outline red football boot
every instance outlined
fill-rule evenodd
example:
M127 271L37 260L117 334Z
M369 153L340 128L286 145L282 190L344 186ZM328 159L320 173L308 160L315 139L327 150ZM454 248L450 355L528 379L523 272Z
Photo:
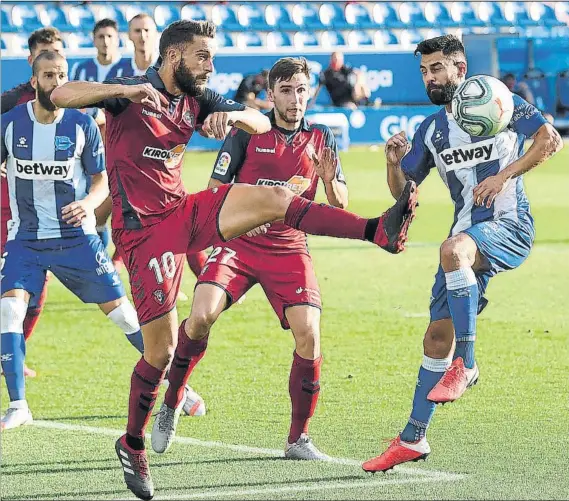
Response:
M427 400L437 403L441 403L453 402L462 396L466 389L476 384L478 380L479 374L477 364L471 369L466 368L462 358L458 357L452 363L443 376L430 392L427 396Z
M414 443L403 442L398 435L390 444L386 451L380 455L363 463L362 468L367 472L376 472L380 471L385 472L393 468L397 465L408 462L415 462L422 459L425 460L430 453L430 447L425 437Z

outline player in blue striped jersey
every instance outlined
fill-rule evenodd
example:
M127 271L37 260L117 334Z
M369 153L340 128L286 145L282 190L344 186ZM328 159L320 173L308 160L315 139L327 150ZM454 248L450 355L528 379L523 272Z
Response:
M94 119L76 110L55 108L49 97L54 88L67 81L67 63L64 57L54 51L39 54L33 64L32 84L36 91L36 100L17 106L2 116L1 161L5 161L12 218L8 225L8 238L2 258L1 339L1 362L9 393L10 405L6 414L1 420L1 429L13 428L32 422L32 417L25 399L24 363L25 351L23 324L30 298L41 293L47 270L51 271L65 286L86 303L96 303L109 319L125 332L129 340L139 351L143 351L142 335L135 310L127 299L120 279L96 232L94 210L107 196L109 191L101 136Z
M397 198L409 178L420 184L433 169L437 170L450 193L454 206L454 221L448 238L441 246L439 267L432 292L430 306L430 323L424 338L424 356L417 382L410 419L402 432L381 455L363 464L365 471L386 471L401 463L426 458L431 451L425 436L437 403L453 402L478 380L478 370L474 355L477 316L487 304L484 294L490 278L498 273L516 268L528 257L533 244L535 229L521 176L539 165L562 148L561 137L535 107L514 94L514 112L509 126L494 137L473 137L459 128L450 111L450 105L454 92L465 79L467 65L464 47L457 37L447 35L420 42L415 53L421 54L421 71L428 96L433 103L444 107L421 123L410 146L403 132L394 136L386 143L388 182L392 195ZM524 140L531 137L534 142L524 154Z

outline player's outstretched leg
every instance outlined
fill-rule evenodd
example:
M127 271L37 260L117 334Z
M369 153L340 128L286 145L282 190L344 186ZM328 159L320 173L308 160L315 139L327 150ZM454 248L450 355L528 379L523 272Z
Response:
M238 185L234 185L228 194L219 213L218 225L222 236L227 240L237 237L265 223L283 220L286 225L309 234L370 241L387 251L395 254L403 251L409 226L414 217L417 201L417 187L413 181L408 181L401 195L394 205L378 218L368 219L329 205L316 203L296 195L285 188Z
M48 275L46 275L46 279L42 290L38 297L33 296L30 300L24 321L23 328L24 339L27 342L32 335L36 327L43 309L47 296L47 289ZM24 366L24 376L32 378L36 376L36 372L25 365Z
M418 377L414 395L412 411L408 422L401 434L392 441L387 449L380 455L365 462L362 466L364 470L369 472L386 471L401 463L426 459L430 452L430 448L426 438L426 432L434 413L436 404L428 400L427 396L431 390L441 378L449 366L454 334L450 318L432 322L429 326L425 335L424 343L425 353Z

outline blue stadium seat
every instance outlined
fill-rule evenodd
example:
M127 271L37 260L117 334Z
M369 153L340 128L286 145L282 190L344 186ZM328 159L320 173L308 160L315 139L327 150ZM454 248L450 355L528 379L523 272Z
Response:
M85 33L81 32L75 32L69 34L66 38L68 47L72 50L83 48L93 48L93 40L91 36Z
M564 22L568 19L569 19L569 2L565 1L561 2L556 2L555 5L555 15L557 20Z
M235 46L233 40L229 34L219 30L217 30L216 34L216 38L218 45L218 47L222 48L223 47L231 47Z
M121 1L115 4L115 8L121 10L127 22L131 19L136 15L143 13L153 16L155 4L144 2L132 2L127 5L123 5Z
M458 26L458 24L451 16L449 10L446 5L440 2L429 2L424 5L424 17L432 27L432 25L443 27Z
M43 26L52 26L58 29L63 32L73 31L74 27L68 22L67 16L65 12L62 8L57 5L49 4L42 8L39 13L40 21Z
M261 38L258 33L249 31L241 33L237 34L237 41L236 45L242 49L249 47L262 47L263 43Z
M10 46L12 51L17 52L15 53L29 54L28 38L27 36L23 36L19 34L12 35Z
M262 9L257 5L250 3L241 5L238 9L237 16L240 25L254 30L263 31L268 31L269 27L266 22Z
M0 49L5 50L7 49L7 45L3 36L0 39Z
M528 85L532 93L535 100L535 104L538 109L550 112L550 113L554 112L555 105L555 101L552 96L549 89L545 73L538 69L529 69L524 75L522 81Z
M298 4L295 4L292 9L292 19L294 23L298 25L300 29L317 30L323 29L324 27L320 20L317 9L313 5L306 3L302 3Z
M323 31L320 35L320 45L324 48L332 48L345 46L346 42L344 36L340 32L334 31Z
M331 28L336 29L343 29L347 28L347 25L345 17L344 12L340 6L336 3L325 3L320 6L319 13L319 18L322 25L329 29Z
M128 31L128 23L126 19L125 15L122 11L110 4L98 6L97 18L100 19L106 18L113 19L117 22L120 32Z
M547 74L556 74L569 68L569 38L545 38L533 40L534 60L538 62L541 69Z
M370 13L366 7L362 4L357 2L346 4L345 12L345 16L348 27L355 29L361 29L376 28L380 27L377 23L372 20Z
M239 23L235 11L229 5L217 4L212 7L211 18L213 22L216 26L221 27L227 31L241 31L245 28Z
M487 25L498 28L505 26L510 26L513 24L506 20L499 4L497 3L485 2L481 2L478 9L478 15L479 19L483 21L485 25Z
M558 110L562 113L566 113L569 112L569 69L558 74L556 81L557 103Z
M374 46L377 48L385 48L383 47L398 45L399 41L394 33L384 29L375 31L374 36Z
M272 31L267 34L267 48L271 50L276 48L283 47L292 47L292 42L289 35L285 32L277 31Z
M543 2L532 2L529 7L529 12L530 18L541 25L546 26L562 26L566 24L556 18L555 10L549 5L544 4Z
M379 26L384 26L390 28L404 28L406 25L400 20L397 12L393 6L389 3L385 3L376 3L375 4L372 10L372 17L374 22Z
M367 31L353 30L348 35L348 45L351 47L370 47L374 45L374 41Z
M188 20L203 21L207 20L207 16L204 9L200 5L188 4L183 6L180 13L181 19Z
M286 31L293 31L299 28L298 26L292 22L289 12L284 5L276 4L269 4L265 10L265 18L267 23L271 28Z
M400 44L405 47L409 47L414 48L417 44L423 40L422 36L419 32L414 30L409 29L407 30L402 30L399 35Z
M528 8L528 4L521 2L506 2L504 6L504 15L507 21L514 25L524 27L538 24L538 22L533 20L529 15Z
M33 4L16 4L12 9L11 13L12 23L18 28L20 28L24 31L31 32L43 27Z
M484 26L484 22L479 19L471 3L472 2L466 2L453 2L450 10L451 16L456 23L462 26L475 27L479 27Z
M399 17L402 22L408 27L421 28L429 27L430 23L426 19L423 10L420 5L416 2L405 2L400 5L399 10Z
M154 12L154 16L153 16L157 26L157 29L160 31L164 30L167 26L173 22L180 20L180 10L176 7L172 5L163 5L165 4L156 6Z
M12 33L17 31L17 28L13 24L11 18L11 7L5 6L7 5L2 5L0 9L1 17L1 29L2 33Z
M293 40L294 48L301 49L305 47L318 47L319 45L318 40L315 34L310 32L302 31L294 34Z
M91 32L95 23L95 18L93 12L87 7L83 5L74 5L69 8L68 14L68 18L70 23L76 31L80 31Z
M527 40L516 38L500 38L496 40L496 44L498 59L498 65L502 73L513 73L518 76L524 73L527 69L528 55L528 47Z

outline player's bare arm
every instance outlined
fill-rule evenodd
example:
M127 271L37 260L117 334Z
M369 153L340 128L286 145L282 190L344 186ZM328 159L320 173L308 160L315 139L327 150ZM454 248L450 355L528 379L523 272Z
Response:
M108 180L106 171L91 175L91 187L89 193L84 199L72 202L62 208L62 217L65 222L76 227L81 226L82 222L89 214L94 213L95 209L101 205L109 195Z
M509 181L520 176L533 169L544 162L562 149L563 145L562 139L557 131L551 124L547 123L542 125L533 137L533 143L524 155L496 175L487 178L475 187L473 194L474 201L476 205L486 205L489 209L494 201L497 195L503 191Z
M215 112L211 114L206 118L202 127L202 131L207 135L219 140L224 139L232 126L239 128L251 134L262 134L269 131L271 127L270 120L263 114L257 110L251 108L247 108L243 111Z
M122 98L127 99L133 102L147 105L159 111L162 105L168 105L167 99L157 90L150 84L127 85L117 84L110 84L91 82L74 81L68 82L54 90L51 95L52 102L57 106L63 108L82 108L91 106L99 103L107 99L118 99Z
M390 138L385 145L385 152L387 167L387 180L392 196L397 199L403 191L407 180L401 168L401 160L410 149L410 145L407 139L405 132L401 131Z
M330 147L325 147L320 158L314 153L312 157L316 174L322 179L329 204L343 209L347 208L348 202L348 190L346 185L338 181L336 176L337 160L335 153Z

